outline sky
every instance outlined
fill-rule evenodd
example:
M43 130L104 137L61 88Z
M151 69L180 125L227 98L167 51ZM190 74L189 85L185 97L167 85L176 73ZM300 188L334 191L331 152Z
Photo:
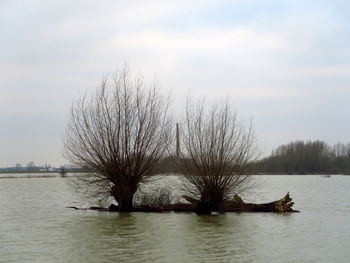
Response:
M128 1L114 0L95 1L89 0L0 0L0 167L12 166L17 163L24 165L31 161L39 165L47 163L57 166L68 163L63 157L62 137L66 128L72 102L87 92L93 91L105 76L114 72L127 63L131 70L140 72L150 79L156 78L163 90L172 90L174 98L173 107L181 109L189 92L194 96L204 96L211 99L229 95L240 117L244 119L252 118L257 141L263 155L268 155L276 146L297 140L322 140L330 144L350 141L350 2L345 0L322 1L288 0L172 0L132 0Z

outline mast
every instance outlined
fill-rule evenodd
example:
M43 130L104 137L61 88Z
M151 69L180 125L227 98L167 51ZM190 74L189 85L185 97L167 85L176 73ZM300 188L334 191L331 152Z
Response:
M180 124L176 123L176 156L179 157L180 155L180 140L179 135L180 137L179 132L179 125Z

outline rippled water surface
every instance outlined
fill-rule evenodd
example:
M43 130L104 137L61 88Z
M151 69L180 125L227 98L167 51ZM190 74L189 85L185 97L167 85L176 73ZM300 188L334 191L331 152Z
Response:
M302 211L297 214L246 213L229 213L222 215L201 216L183 213L110 213L91 211L78 211L65 208L67 206L80 204L79 199L69 188L67 182L68 178L44 178L0 179L0 262L350 262L350 176L333 176L329 179L318 176L267 176L251 198L263 202L273 201L282 197L289 191L295 202L295 208Z

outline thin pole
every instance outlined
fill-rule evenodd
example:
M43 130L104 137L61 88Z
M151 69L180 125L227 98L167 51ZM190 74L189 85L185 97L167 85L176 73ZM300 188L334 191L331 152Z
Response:
M179 157L180 155L180 146L179 131L179 125L180 124L176 123L176 156Z

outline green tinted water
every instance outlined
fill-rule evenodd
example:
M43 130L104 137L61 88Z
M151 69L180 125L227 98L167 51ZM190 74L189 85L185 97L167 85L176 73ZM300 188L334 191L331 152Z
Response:
M350 254L350 176L333 176L329 179L318 176L268 176L254 198L264 202L279 199L289 190L295 202L295 208L303 211L298 214L234 214L199 216L194 214L170 213L157 214L153 213L107 213L92 211L78 211L64 208L71 205L81 205L79 198L73 194L66 182L70 178L14 179L0 179L0 262L350 262Z

